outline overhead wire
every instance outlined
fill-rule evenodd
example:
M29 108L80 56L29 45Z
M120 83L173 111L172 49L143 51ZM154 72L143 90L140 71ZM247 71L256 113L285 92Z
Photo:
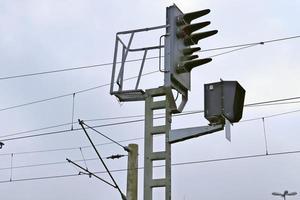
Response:
M22 165L10 167L4 167L0 168L1 171L5 170L16 169L29 168L36 167L47 166L63 164L68 164L68 162L64 161L59 161L55 162L51 162L35 164L26 165ZM85 159L85 160L86 161L91 161L98 160L98 158L91 158L89 159ZM77 160L73 161L75 162L82 162L84 161L84 159L79 159Z
M231 50L209 56L207 56L211 58L223 55L237 51L238 51L249 48L254 47L259 45L263 45L269 43L282 41L286 40L295 39L300 37L300 35L296 35L298 36L294 36L282 38L270 40L266 40L266 41L252 43L236 45L223 47L210 49L204 50L202 52L208 51L221 50L231 48L237 48L232 50Z
M259 44L254 44L252 45L246 46L235 49L228 51L227 51L220 53L209 56L208 57L212 58L223 55L228 54L233 52L238 51L249 48L253 47L258 45Z
M235 157L216 159L210 160L196 161L192 161L184 163L179 163L172 164L173 166L187 164L204 163L220 161L233 160L248 158L260 157L268 155L279 155L295 153L300 153L300 151L292 151L288 152L270 153L263 154L246 156ZM5 168L0 168L0 170L6 170L10 169L10 170L22 168L34 167L51 165L64 164L67 162L53 162L51 163L44 163L27 165L19 166L13 166ZM286 114L296 112L297 110L296 111L292 111L283 113L276 114L276 115L267 116L265 117L269 117L276 116ZM9 181L0 181L0 183L11 182L15 181L19 181L20 180L15 180L11 178L10 179ZM85 159L84 162L86 160L90 161L98 159L96 158L92 158L90 159ZM82 161L84 160L78 160L74 162L77 162ZM113 172L114 170L110 171ZM155 167L160 167L158 166L157 166ZM38 179L40 179L39 177Z
M269 156L291 154L296 153L300 153L300 151L293 151L291 152L284 152L267 154L267 155L263 154L235 157L219 159L208 160L196 161L173 163L172 166L190 165L192 164L207 163L224 161L244 159L251 158L255 158ZM100 64L85 66L69 68L34 73L17 75L5 77L0 77L0 81L5 80L25 77L41 75L69 71L83 69L92 68L109 65L113 63L103 63L105 64ZM111 84L102 85L72 93L71 95L67 94L49 98L26 103L1 109L0 108L0 112L3 111L17 108L34 104L44 102L61 98L89 91L110 85ZM243 46L241 45L237 45L229 47L223 47L212 49L203 50L202 52L206 51L219 50L223 49L240 47L240 48L226 52L218 54L213 55L210 57L215 57L248 48L261 44L286 40L290 39L294 39L300 37L300 36L293 36L295 37L284 38L266 41L264 42L248 44ZM12 178L8 181L0 181L0 183L37 180L57 178L71 177L78 176L78 174L65 174L67 175L46 176L42 177L38 177L19 179L12 179ZM292 111L269 116L272 117L290 113L298 112L299 110L295 110L297 111ZM119 169L117 170L111 170L111 172L125 171L128 169ZM48 133L47 135L62 133L61 131L54 131L56 132ZM247 106L261 106L261 104L253 104ZM276 103L275 101L271 102L265 103L270 105ZM35 131L45 130L47 128L35 129ZM57 126L53 126L50 128L56 128L64 125L58 125ZM64 130L63 132L73 131L73 127L72 130ZM94 126L92 127L103 127L104 125ZM47 134L38 134L35 136L41 136ZM153 166L156 167L164 167L164 165ZM129 123L137 122L137 120L133 120ZM18 168L12 166L8 169ZM152 58L146 58L149 59L158 58L157 56ZM102 172L94 172L97 173L105 173L104 171ZM40 166L46 165L48 164L40 164ZM150 72L151 73L155 73L158 71ZM30 133L25 131L22 133ZM138 59L134 61L141 60L142 59ZM27 136L23 136L24 139ZM60 164L57 161L56 164ZM112 125L113 123L109 124Z
M54 135L63 133L67 132L78 131L82 129L78 128L73 128L73 130L71 129L67 129L42 133L29 135L16 137L8 138L1 139L2 142L7 141L22 139L30 138L35 137L45 136L50 135ZM117 122L105 124L91 126L94 128L98 128L103 127L120 125L125 124L140 122L144 121L144 119L135 119L137 120L132 120ZM276 102L285 101L293 99L300 98L300 97L295 97L291 98L279 99L270 101L258 102L244 105L246 106L244 107L251 107L259 105L264 104L268 105L269 102L275 103ZM195 111L188 113L180 113L173 116L178 116L187 115L195 113L201 113L205 111L201 110L198 110L200 111ZM164 117L162 116L160 117L156 117L153 119L159 119ZM18 133L14 133L13 135L17 135ZM19 134L23 134L23 132L22 132ZM6 137L8 137L7 134ZM4 138L2 137L0 137L0 138Z
M19 154L40 153L55 151L61 151L74 150L80 148L89 148L92 146L84 146L78 147L61 148L51 149L46 150L30 151L18 152L14 152L15 155ZM268 115L261 117L257 117L249 119L241 120L240 123L258 120L260 120L263 118L265 119L293 113L300 112L300 109L296 109L298 110L293 110L291 111ZM90 127L97 128L101 128L99 127L118 125L144 121L144 119L139 119L135 120L125 121L122 122L105 124L92 126ZM185 113L181 113L174 115L175 117L180 116L194 114L201 113L204 111L202 110L198 110L196 111L186 111ZM123 142L127 142L136 140L140 140L145 139L142 137L138 137L136 138L132 138L124 140L121 140L117 141L118 143ZM110 142L106 143L96 144L96 146L108 145L113 143L114 142ZM39 134L40 135L30 135L27 137L24 136L25 138L43 136ZM48 133L44 133L45 135L58 134L55 132L50 132ZM22 137L19 137L15 138L9 138L9 140L22 139L24 138ZM10 153L2 153L4 154L0 154L0 156L4 156L12 154ZM155 119L164 118L164 116L157 116L159 117L155 117ZM77 131L82 129L74 129L72 130L67 130L70 131ZM136 116L132 116L130 117L134 117ZM5 141L5 138L4 140L1 141ZM265 101L268 102L270 101Z
M240 123L242 122L246 122L260 120L263 118L265 119L270 118L271 118L284 115L295 113L300 112L300 109L298 109L294 110L285 112L278 113L276 114L263 116L261 117L257 117L249 119L247 119L240 121Z
M23 74L8 76L6 76L0 77L0 81L5 80L20 78L35 76L49 74L63 72L78 70L84 69L97 68L95 67L109 66L113 64L113 63L109 62L111 63L103 63L91 65L87 65L83 66L66 68L60 69L50 70L48 71L38 72ZM141 59L133 59L125 61L129 63L131 62L135 62L143 60ZM156 59L158 58L158 56L154 56L152 57L148 57L147 60ZM122 62L117 62L117 64L121 63Z
M21 155L26 154L41 153L54 152L63 151L78 150L79 147L78 146L74 147L58 148L49 149L39 150L29 151L25 151L15 152L14 155ZM139 140L145 139L142 137L134 137L136 138L131 138L122 140L118 140L118 142L127 142ZM100 143L94 145L96 146L102 146L114 144L111 142L104 142L106 143ZM90 148L93 146L89 145L84 145L86 146L80 146L80 148L84 149L85 148ZM11 155L11 153L2 153L0 156L7 156Z
M10 110L22 107L31 105L40 103L49 101L66 97L71 96L75 95L73 94L78 94L94 90L105 87L110 85L110 83L106 83L108 84L97 85L99 86L92 87L85 89L79 90L75 92L65 94L53 97L42 99L25 103L16 105L3 108L0 109L0 112L8 110ZM154 71L153 71L146 73L142 74L141 76L151 75L152 74L158 72L158 70ZM131 80L138 77L136 76L132 76L134 77L130 77L123 80L125 81Z
M295 96L297 97L292 97L280 99L266 101L262 102L258 102L252 103L247 104L247 107L249 107L261 105L271 105L271 104L280 102L284 101L288 101L300 99L300 96ZM293 101L292 103L294 103Z
M101 132L97 130L91 126L87 124L86 124L82 119L81 124L84 125L90 129L94 131L107 139L121 147L126 151L128 152L130 151L129 148L121 144L115 140L109 137Z
M211 51L222 50L226 49L237 48L249 46L256 45L262 45L268 43L283 41L293 39L300 38L300 35L297 35L293 36L280 38L269 40L262 41L260 42L256 42L240 44L227 46L221 47L212 48L208 49L201 50L201 52Z
M296 96L298 97L294 97L265 101L246 104L245 107L267 106L271 106L285 104L289 104L300 103L300 101L298 102L284 102L287 101L299 99L300 99L300 96ZM68 123L65 123L46 127L42 128L25 131L23 131L11 134L4 135L0 136L0 139L12 136L21 135L28 133L55 128L66 126L72 124L72 122ZM129 116L122 116L112 117L93 119L87 119L83 121L85 121L89 122L96 121L108 120L121 119L144 117L144 115L131 115ZM93 128L101 127L125 124L139 122L144 120L142 119L137 119L135 120L126 121L111 123L105 124L96 126L96 127L93 126ZM197 110L193 111L188 111L184 112L174 115L175 116L187 115L195 113L200 113L205 111L202 110ZM54 134L56 134L64 132L77 131L81 129L77 128L74 128L74 130L66 129L58 131L53 131L53 135ZM51 135L52 133L44 133L41 135ZM23 138L18 138L21 139Z
M91 172L86 168L83 167L79 165L71 160L67 158L66 160L70 163L79 168L83 170L83 172L81 171L80 170L79 175L82 174L88 175L91 179L92 176L95 177L108 185L114 188L118 188L118 190L119 190L118 186L111 183L102 178ZM121 193L123 197L123 193L121 191Z
M105 169L110 178L113 183L114 184L109 183L103 179L99 177L96 176L96 177L112 186L118 190L122 197L122 199L124 199L126 200L126 197L121 190L116 180L112 175L109 168L108 167L104 161L102 157L96 147L94 143L90 137L87 131L85 126L86 126L82 120L78 119L79 124L87 137L94 150L102 164L102 165ZM85 169L81 166L75 163L69 159L67 158L66 160L76 166L82 169L91 174L87 169ZM110 139L111 141L116 142L114 141ZM125 147L124 150L126 150ZM94 173L92 174L93 176L94 174ZM103 137L103 134L102 135Z
M282 41L286 40L295 39L300 37L300 35L296 35L296 36L287 37L270 40L268 40L261 42L251 43L236 45L222 47L209 49L205 50L202 50L202 52L209 51L219 50L233 48L242 47L237 49L236 49L218 54L213 55L210 57L215 57L226 54L241 50L243 49L252 47L260 44L264 44L269 43ZM106 83L108 84L105 84L89 88L70 93L65 94L43 99L16 105L3 108L0 108L0 112L30 105L40 103L57 99L62 98L76 94L82 93L101 88L110 85L110 83ZM6 77L0 77L0 80L5 80L13 78L31 76L44 74L55 73L62 71L67 71L81 69L94 67L99 66L112 65L112 63L103 63L105 64L101 64L86 66L62 69L63 70L57 70L41 72L28 74L18 75ZM159 69L148 73L142 74L142 76L148 75L159 72ZM129 60L125 62L134 62L142 60L143 59L135 59L133 60ZM138 77L134 76L123 80L125 81L130 80ZM145 59L153 59L160 58L157 56L155 57L150 57Z
M63 72L78 70L85 69L96 68L104 66L109 66L113 64L113 63L109 62L111 63L104 63L89 65L74 67L59 69L31 73L8 76L6 76L0 77L0 81L5 80L20 78L35 76L49 74ZM276 39L268 40L260 42L246 43L234 45L219 47L201 50L201 52L213 51L227 49L228 49L251 46L256 45L260 45L268 43L283 41L293 39L299 38L300 36L300 35L296 35L296 36L285 37ZM125 61L127 62L135 62L143 60L144 59L132 59L130 60ZM146 58L146 60L155 59L159 58L159 56L152 56L154 57L150 57ZM120 63L122 62L118 62L116 63Z
M0 111L2 111L15 108L42 102L56 99L68 96L73 95L76 93L81 93L96 89L102 87L107 86L110 84L106 84L102 85L86 89L77 91L78 92L58 96L36 101L23 104L6 108L2 109L0 109ZM284 40L293 39L300 37L300 36L293 36L295 37L279 38L281 39L270 40L262 42L257 43L253 43L224 47L221 49L229 48L233 48L240 47L244 46L244 48L247 48L255 45L267 43L280 41ZM49 128L53 128L63 126L68 124L70 123L64 123L66 124L62 124L54 126L37 129L29 131L25 131L21 133L15 133L18 134L23 134L35 131L39 131L44 130ZM270 101L263 104L250 104L245 106L264 106L269 105L284 104L288 104L286 103L276 103L276 99L275 101ZM89 66L86 66L74 68L58 70L54 70L53 73L64 71L72 70L95 67L101 65L93 65ZM56 134L71 131L66 129L66 130L57 131L49 133L46 133L34 135L34 137L46 135ZM132 120L134 121L124 122L120 122L115 125L121 124L137 122L141 120ZM19 137L14 139L21 139L31 137L33 136L22 136L24 137ZM208 51L219 50L222 48L214 48L216 49L202 50L204 51ZM147 73L142 75L146 75L158 72L156 71L155 71ZM294 97L296 98L284 99L285 100L300 99L298 98L300 97ZM134 62L139 60L141 59L137 59L135 60L131 60L127 62ZM129 80L137 77L131 77L127 79L124 80ZM157 57L152 57L148 59L153 59ZM115 124L107 124L107 126L113 125ZM100 64L103 65L109 65L109 63L105 64ZM45 73L52 73L49 71L47 72L42 72ZM287 102L290 103L299 103L297 102ZM102 127L102 125L101 125L97 127ZM215 55L213 56L219 56L217 55L219 54ZM230 52L225 52L225 53L229 53ZM123 118L125 117L121 117L119 118ZM26 76L28 75L23 75ZM16 78L18 77L13 77ZM3 137L5 136L0 136Z
M4 138L5 137L19 135L34 132L50 129L57 128L65 126L68 126L74 124L74 122L68 122L66 123L65 123L54 125L29 130L17 132L12 134L2 135L1 134L0 138ZM144 117L144 115L129 115L127 116L106 117L104 118L88 119L83 120L87 122L102 121L111 120L124 119L133 118ZM185 111L184 113L186 113Z
M223 158L211 159L205 160L191 161L172 163L171 166L179 166L190 165L201 164L219 162L224 162L229 161L240 160L256 158L270 157L284 155L295 154L299 154L300 152L299 150L295 151L290 151L278 152L266 154L260 154L248 155L231 157ZM49 179L62 178L79 176L83 174L69 174L57 175L49 176L33 177L16 179L8 180L4 180L0 181L0 183L8 183L26 181L42 180ZM111 173L122 172L124 172L128 170L124 168L125 169L118 169L110 170ZM165 166L166 165L163 164L159 165L155 165L152 167L156 168L165 167ZM92 173L96 174L102 174L107 172L105 171L99 171L95 172ZM140 170L144 169L144 167L138 167L139 171ZM64 164L66 163L65 161Z

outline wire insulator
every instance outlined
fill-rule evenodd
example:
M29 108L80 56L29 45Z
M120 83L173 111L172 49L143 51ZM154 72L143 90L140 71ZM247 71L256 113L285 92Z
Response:
M125 156L126 155L115 154L117 155L112 155L108 157L105 158L107 159L118 159Z

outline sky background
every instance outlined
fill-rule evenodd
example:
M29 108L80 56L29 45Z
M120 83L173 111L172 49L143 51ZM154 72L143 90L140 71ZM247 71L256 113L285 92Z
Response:
M300 35L300 27L298 22L300 2L295 0L285 1L239 1L235 0L223 1L218 0L160 1L130 0L121 1L71 0L18 1L2 0L0 4L0 93L0 139L6 144L0 151L0 196L4 200L35 199L51 200L56 199L120 199L119 193L113 188L94 178L79 176L28 181L17 181L31 178L77 174L80 170L67 163L30 167L19 167L45 163L64 162L67 157L73 160L90 159L86 164L91 171L100 172L104 170L92 148L86 146L90 145L82 130L45 136L6 141L5 139L21 136L71 129L71 124L55 128L22 134L12 135L20 132L72 122L72 108L74 99L74 129L79 128L76 119L100 119L86 123L90 125L102 125L142 118L103 120L106 118L144 114L144 102L119 103L115 97L110 95L108 86L101 86L110 83L114 46L116 32L166 24L166 7L175 3L184 13L209 8L212 13L202 18L212 22L205 30L218 29L218 34L199 43L203 50L219 47L270 40ZM300 113L296 112L270 117L275 114L299 110L299 103L244 108L243 121L232 126L232 142L227 142L224 131L172 145L172 163L187 163L195 161L199 163L172 166L172 199L179 200L205 199L212 200L231 200L235 199L252 200L270 200L279 198L271 195L272 192L294 191L300 193L299 171L300 167L300 153L263 156L252 158L200 163L201 161L255 155L262 155L266 153L264 130L267 137L267 149L270 154L300 150L299 121ZM274 43L270 43L215 57L211 63L192 70L191 90L185 111L203 110L203 84L222 80L237 80L246 90L245 104L300 96L299 38ZM144 136L144 122L133 123L96 128L101 132L118 141L136 139L121 144L139 143L139 166L143 167L143 139L137 139ZM108 140L89 129L90 136L96 144L101 155L105 157L114 154L127 154L116 144L107 144ZM202 113L173 118L172 129L205 125L208 123ZM87 69L5 80L1 77L107 63L107 65ZM159 36L165 34L164 30L140 34L133 43L134 47L158 45ZM141 85L143 89L158 87L163 84L163 74L154 73L142 78ZM127 156L118 160L104 160L111 170L127 169ZM126 170L112 173L122 191L126 192ZM158 70L158 59L153 59L146 62L145 73ZM139 63L127 63L128 70L124 77L136 76ZM62 95L66 97L11 109L6 108ZM143 198L143 170L139 170L139 199ZM208 51L198 55L205 58L225 51ZM70 150L24 153L28 152L58 149L70 148ZM130 54L128 59L140 59L142 54ZM156 199L162 199L161 190L154 194ZM155 176L162 176L161 168L156 168ZM129 80L125 85L130 88L135 83ZM162 141L158 140L156 148L162 148ZM157 56L159 52L153 51L148 56ZM84 92L78 92L98 86L98 88ZM287 199L300 199L299 195ZM109 180L103 172L100 176ZM77 162L84 167L85 162ZM265 116L265 123L261 120Z

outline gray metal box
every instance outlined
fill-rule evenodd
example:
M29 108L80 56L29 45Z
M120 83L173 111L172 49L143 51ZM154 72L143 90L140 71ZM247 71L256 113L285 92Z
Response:
M223 81L219 82L211 83L204 85L204 95L205 118L212 124L218 124L225 123L225 118L229 120L231 123L238 122L242 117L243 110L244 104L245 91L241 85L236 81Z

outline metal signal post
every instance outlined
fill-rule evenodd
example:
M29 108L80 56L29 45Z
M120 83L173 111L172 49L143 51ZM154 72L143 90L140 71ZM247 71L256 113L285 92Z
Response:
M110 93L118 98L119 101L145 101L144 169L144 200L152 200L154 196L153 191L159 188L163 191L164 200L171 200L171 144L192 138L212 133L224 129L224 124L227 119L231 123L239 121L241 117L245 91L235 82L229 82L213 83L208 85L205 94L207 101L204 105L210 108L206 110L205 116L210 122L210 126L204 126L180 129L176 130L171 130L172 114L182 112L188 99L188 91L191 90L191 70L196 67L210 62L212 58L201 58L193 53L201 50L198 45L198 41L216 34L217 30L199 32L199 30L209 25L210 21L191 23L195 20L209 13L209 9L188 13L183 13L175 4L166 8L166 25L121 32L117 33L116 39ZM148 51L159 50L159 71L164 73L164 85L157 88L148 89L144 90L139 88L142 72L145 66L145 62ZM142 62L138 72L138 77L134 88L129 88L125 89L124 81L125 63L129 52L144 52ZM157 45L139 48L131 48L134 36L142 32L148 32L159 29L166 29L166 33L160 37L158 47ZM163 176L156 177L154 172L155 162L163 162ZM163 138L164 149L155 149L155 137ZM155 123L154 112L164 113L164 121L160 123ZM173 89L181 96L181 101L178 106L173 95ZM164 49L164 71L161 67L161 49ZM127 43L123 41L121 36L127 35L129 39ZM160 44L163 36L165 40L164 45ZM120 57L121 63L116 62ZM118 52L122 52L119 57Z
M174 5L167 8L167 25L165 37L165 66L164 71L165 75L164 86L156 89L146 90L145 111L145 144L144 167L144 200L153 200L153 188L163 188L165 193L165 200L171 200L171 143L175 143L176 141L171 139L171 130L172 114L177 113L182 111L188 99L188 92L191 88L190 83L190 73L193 68L207 63L211 61L211 58L198 59L197 55L192 54L201 48L196 46L199 40L208 37L217 33L217 30L197 33L194 32L210 24L210 22L202 22L191 25L191 21L209 13L209 10L198 11L191 13L183 14L176 5ZM157 179L153 179L153 162L160 160L165 163L164 171L165 177ZM154 110L163 110L165 114L164 124L159 126L153 126L153 114ZM157 135L162 135L164 139L164 143L165 149L162 151L155 151L153 148L153 138ZM182 101L178 107L176 106L175 99L172 94L172 88L182 95ZM162 97L165 100L155 101L155 97ZM221 130L219 126L217 130Z

